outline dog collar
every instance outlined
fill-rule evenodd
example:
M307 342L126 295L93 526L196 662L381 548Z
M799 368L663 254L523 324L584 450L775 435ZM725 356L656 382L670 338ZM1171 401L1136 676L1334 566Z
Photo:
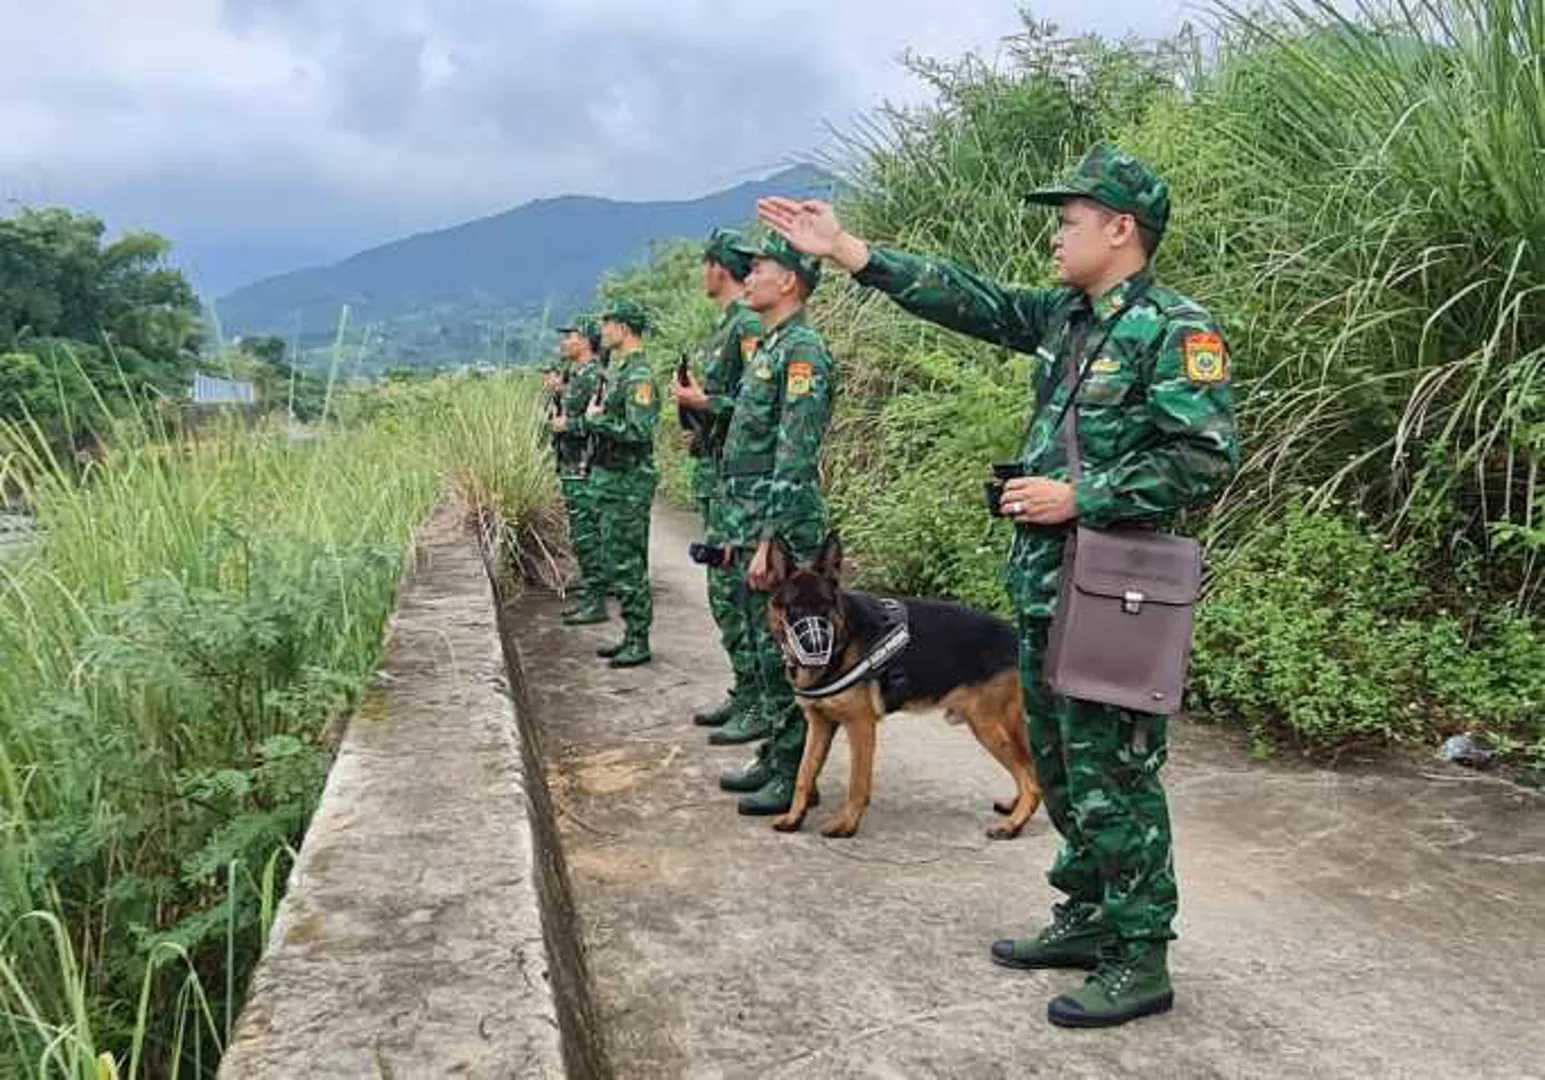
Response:
M873 677L905 648L910 640L907 612L903 604L895 600L886 599L879 601L885 611L887 630L856 666L825 685L793 690L796 698L821 699L835 696Z

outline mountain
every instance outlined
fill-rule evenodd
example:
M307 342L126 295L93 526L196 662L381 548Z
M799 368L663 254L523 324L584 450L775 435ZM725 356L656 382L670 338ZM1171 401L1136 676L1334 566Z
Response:
M647 256L651 243L667 239L704 237L715 225L742 223L753 217L756 199L768 194L820 194L829 192L833 181L818 170L800 167L691 201L628 202L572 195L534 201L505 212L438 231L423 233L367 250L332 265L293 271L237 289L215 304L224 333L232 335L273 334L289 337L299 325L301 336L312 341L331 336L343 305L349 305L353 325L390 323L429 312L465 311L481 322L493 311L507 317L537 317L549 305L554 317L564 316L589 299L603 271L623 268Z

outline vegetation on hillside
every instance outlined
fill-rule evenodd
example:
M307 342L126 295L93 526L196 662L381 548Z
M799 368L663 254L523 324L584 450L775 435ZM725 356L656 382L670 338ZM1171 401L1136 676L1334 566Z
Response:
M1513 760L1545 766L1545 635L1537 618L1542 566L1541 452L1545 450L1545 172L1545 4L1540 0L1426 0L1403 7L1280 6L1252 16L1220 9L1216 49L1187 34L1152 45L1063 38L1029 19L996 67L977 57L909 62L937 93L927 108L881 110L847 133L823 162L847 185L840 210L852 231L882 245L945 253L1003 280L1044 283L1050 216L1021 197L1069 165L1096 138L1110 138L1151 161L1172 184L1176 211L1157 263L1161 278L1212 308L1228 331L1246 462L1220 507L1196 524L1210 546L1212 579L1198 634L1192 710L1247 726L1264 752L1280 741L1324 753L1481 729ZM827 462L832 501L865 582L909 593L947 594L990 608L1006 603L997 581L1008 533L980 510L980 481L988 462L1015 456L1026 419L1030 361L923 324L834 274L813 306L841 367L843 388ZM696 285L693 251L682 249L602 287L653 299L664 311L655 349L663 365L713 318Z

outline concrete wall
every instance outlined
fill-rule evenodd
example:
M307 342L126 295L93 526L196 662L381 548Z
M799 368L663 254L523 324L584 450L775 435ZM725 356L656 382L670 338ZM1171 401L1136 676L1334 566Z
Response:
M346 733L220 1073L229 1080L353 1077L491 1077L605 1079L611 1077L590 1003L581 947L574 933L567 880L530 717L517 718L508 689L521 686L518 670L510 678L484 561L455 508L443 508L427 528L417 566L403 586L382 674Z

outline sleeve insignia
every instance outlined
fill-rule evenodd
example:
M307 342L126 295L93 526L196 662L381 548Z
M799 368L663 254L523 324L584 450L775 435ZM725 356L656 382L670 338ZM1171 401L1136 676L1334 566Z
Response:
M790 364L788 369L786 387L788 398L798 398L808 396L812 392L813 376L813 366L810 362L802 361L795 361Z
M646 380L637 384L634 393L634 402L640 406L648 407L652 401L652 384Z
M1228 371L1226 350L1220 335L1209 332L1191 332L1184 338L1183 351L1185 374L1190 381L1200 384L1220 384L1227 381Z
M749 363L759 349L760 343L758 337L747 335L741 338L740 343L741 354L743 362Z

